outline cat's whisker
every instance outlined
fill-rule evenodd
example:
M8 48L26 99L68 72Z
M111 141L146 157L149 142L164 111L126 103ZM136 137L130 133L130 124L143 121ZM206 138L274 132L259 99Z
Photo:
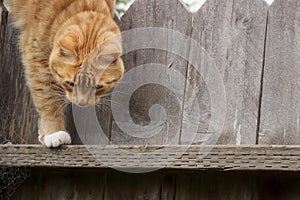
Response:
M110 100L111 99L103 99L106 101L102 102L99 103L109 103L110 105L112 104L121 105L119 106L123 105L124 105L124 104Z
M52 88L52 91L58 92L65 93L65 90L64 89L59 87L60 86L54 86L56 87Z
M97 108L97 112L98 111L104 112L102 111L107 112L111 112L111 109L105 108L106 107L102 108Z
M66 94L62 93L58 93L54 92L54 94L60 97L62 97L66 98Z
M119 81L115 84L120 84L118 83L124 84L129 83L127 84L134 83L138 83L138 81L129 81L127 82L123 81Z
M52 92L56 92L62 94L66 94L65 91L61 90L55 90Z
M53 91L53 93L61 96L66 96L66 94L61 92L55 91Z
M49 83L51 84L51 87L54 87L62 91L64 91L62 87L56 84Z
M103 104L100 106L101 105L96 105L96 109L100 111L111 112L111 108L108 106Z
M112 94L117 95L130 95L128 93L118 92L110 92L112 93L107 93L100 97L103 98L101 97L106 97L112 95Z
M63 93L65 94L65 91L63 90L58 89L53 91Z

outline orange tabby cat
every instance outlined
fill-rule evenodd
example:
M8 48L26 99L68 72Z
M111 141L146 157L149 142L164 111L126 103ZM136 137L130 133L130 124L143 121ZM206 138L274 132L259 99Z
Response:
M21 29L21 45L22 57L25 68L27 82L36 107L41 117L41 123L39 129L39 138L40 142L48 147L57 147L63 144L71 144L71 139L69 135L65 130L63 107L65 106L66 98L70 101L80 106L93 105L99 100L101 95L110 90L122 76L124 71L123 63L120 57L121 51L121 44L120 31L113 19L114 15L114 0L8 0L7 4L9 5L16 22L16 26Z

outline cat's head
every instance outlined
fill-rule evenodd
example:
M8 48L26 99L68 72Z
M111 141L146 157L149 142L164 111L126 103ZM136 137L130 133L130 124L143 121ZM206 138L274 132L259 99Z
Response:
M50 68L57 82L64 90L69 101L80 106L92 105L99 101L101 96L113 88L118 81L122 78L124 71L123 61L120 57L122 49L121 46L121 39L119 31L105 31L101 33L92 33L88 34L81 30L79 26L73 26L70 27L56 38L55 43L50 58Z

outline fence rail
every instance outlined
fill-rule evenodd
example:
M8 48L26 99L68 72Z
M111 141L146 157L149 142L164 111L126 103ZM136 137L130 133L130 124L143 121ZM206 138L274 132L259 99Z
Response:
M48 149L38 145L8 145L6 146L0 146L0 166L17 167L42 168L48 167L63 168L74 168L101 169L112 168L127 171L131 169L148 170L154 169L181 170L194 170L201 171L205 170L228 171L251 171L255 170L272 171L289 171L300 172L300 146L295 146L291 145L287 146L274 146L258 145L254 147L249 145L236 146L218 145L214 147L206 146L186 146L182 145L176 146L126 146L87 146L77 145L65 146L59 149ZM159 148L162 152L156 152Z

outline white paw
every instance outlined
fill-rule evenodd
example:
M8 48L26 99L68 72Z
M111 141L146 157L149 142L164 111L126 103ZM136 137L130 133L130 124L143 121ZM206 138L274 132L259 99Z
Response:
M67 132L63 131L60 131L47 135L44 136L44 140L43 144L50 148L51 147L58 147L63 144L71 144L71 138L69 134Z

